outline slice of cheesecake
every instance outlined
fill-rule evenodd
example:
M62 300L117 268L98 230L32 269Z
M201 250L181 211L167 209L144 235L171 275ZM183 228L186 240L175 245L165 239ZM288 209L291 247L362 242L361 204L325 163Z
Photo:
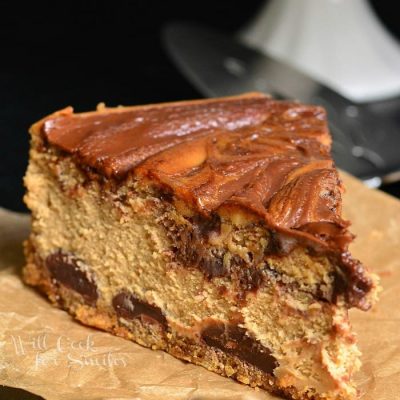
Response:
M24 270L24 281L46 293L54 304L65 309L82 323L100 328L154 349L162 349L173 355L244 383L295 399L349 399L356 393L350 376L359 368L359 353L348 319L349 307L369 308L376 294L374 279L358 261L352 258L347 249L352 236L347 229L349 223L341 218L341 183L329 152L331 142L323 109L291 102L278 102L258 93L228 98L170 103L136 107L100 108L95 112L76 114L69 107L33 124L29 167L25 179L27 188L26 203L32 211L32 233L26 245L27 264Z

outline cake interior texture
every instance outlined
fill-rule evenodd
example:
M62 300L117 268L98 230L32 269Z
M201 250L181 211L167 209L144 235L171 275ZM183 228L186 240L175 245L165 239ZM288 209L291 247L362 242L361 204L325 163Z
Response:
M232 98L110 109L103 108L94 113L74 114L68 108L33 125L29 166L25 179L27 189L26 202L32 213L32 233L26 245L25 281L43 291L54 304L66 310L82 323L108 331L154 349L164 350L177 357L239 381L293 399L349 399L357 394L351 378L360 365L359 352L348 318L348 309L354 306L367 310L374 301L376 290L375 278L346 251L352 237L340 215L341 184L329 154L330 139L326 127L326 117L323 109L286 102L277 102L256 93Z

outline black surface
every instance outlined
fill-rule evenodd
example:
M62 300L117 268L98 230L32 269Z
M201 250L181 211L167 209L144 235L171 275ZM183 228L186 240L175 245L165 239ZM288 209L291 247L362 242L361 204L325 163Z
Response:
M28 391L21 389L4 386L0 385L0 400L44 400L43 397L34 394Z
M160 31L165 22L176 19L197 21L231 32L236 31L255 13L262 1L251 0L246 2L218 1L185 2L171 1L92 1L74 2L28 2L16 1L0 2L0 37L2 46L0 56L0 133L2 141L0 147L0 206L16 210L24 210L22 178L27 163L28 143L27 130L30 124L47 114L68 105L73 105L78 112L92 109L101 101L111 106L121 104L129 105L200 97L199 93L183 78L169 60L161 46ZM400 30L392 3L374 1L374 5L383 21L395 35L399 36ZM400 197L400 184L385 188Z

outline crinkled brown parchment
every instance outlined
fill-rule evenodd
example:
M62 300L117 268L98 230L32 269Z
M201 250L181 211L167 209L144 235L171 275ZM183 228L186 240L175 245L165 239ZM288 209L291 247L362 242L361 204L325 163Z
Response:
M138 399L171 399L266 400L274 398L262 391L257 391L190 364L183 363L162 352L149 350L128 341L81 325L73 321L68 314L51 306L43 297L21 282L20 273L23 262L21 243L29 231L29 216L0 210L0 384L22 388L50 399ZM400 202L378 191L369 190L352 177L344 176L347 192L345 196L344 215L353 222L352 231L358 236L352 247L352 253L380 275L383 288L379 302L369 313L351 310L351 317L363 355L363 367L356 377L360 391L360 398L364 400L400 400Z

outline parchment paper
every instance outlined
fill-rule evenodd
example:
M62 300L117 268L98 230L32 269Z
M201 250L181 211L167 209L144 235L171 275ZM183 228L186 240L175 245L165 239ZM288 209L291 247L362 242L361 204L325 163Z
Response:
M21 241L28 235L30 217L0 209L0 384L22 388L50 399L138 399L171 399L266 400L275 398L259 390L255 390L195 366L181 362L162 352L149 350L123 339L81 325L71 319L67 313L54 308L41 296L21 282L20 273L23 262ZM377 191L367 189L358 181L348 176L343 176L347 190L345 197L345 217L353 221L352 231L358 236L351 249L354 255L380 275L383 288L379 303L369 312L351 311L353 326L358 335L359 345L362 352L363 367L356 377L362 400L396 400L400 398L400 201Z

